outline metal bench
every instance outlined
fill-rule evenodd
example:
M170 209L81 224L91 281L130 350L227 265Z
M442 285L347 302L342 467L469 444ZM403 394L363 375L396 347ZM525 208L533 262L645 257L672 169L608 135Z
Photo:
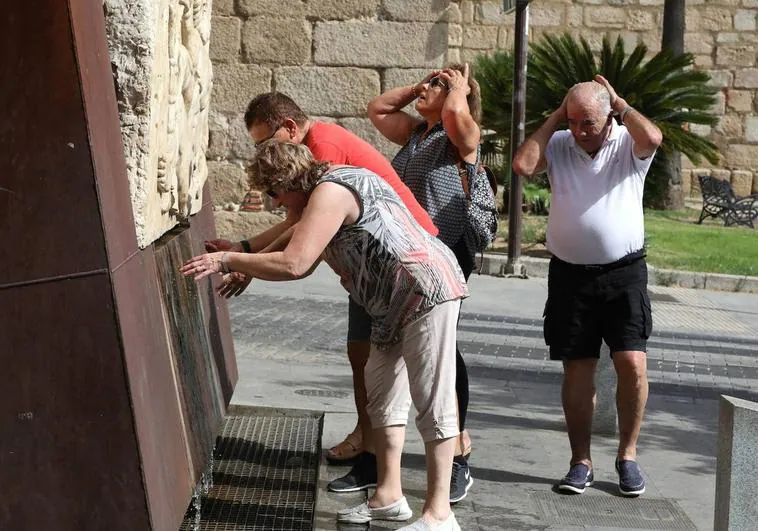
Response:
M709 176L699 175L699 179L703 200L703 206L698 223L702 223L704 219L711 217L723 219L726 226L739 225L754 228L754 222L758 216L758 194L742 197L736 196L729 182Z

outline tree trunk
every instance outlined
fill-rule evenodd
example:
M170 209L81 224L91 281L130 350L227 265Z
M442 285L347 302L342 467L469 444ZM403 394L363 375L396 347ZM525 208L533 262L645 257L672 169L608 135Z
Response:
M663 22L662 48L670 50L675 55L680 55L684 53L685 7L685 0L665 0ZM669 177L665 199L665 208L670 209L679 209L684 208L684 201L681 172L681 153L672 151L671 156L667 157L667 172Z
M675 55L680 55L684 53L685 6L685 0L665 0L664 9L662 44L662 49L669 49Z

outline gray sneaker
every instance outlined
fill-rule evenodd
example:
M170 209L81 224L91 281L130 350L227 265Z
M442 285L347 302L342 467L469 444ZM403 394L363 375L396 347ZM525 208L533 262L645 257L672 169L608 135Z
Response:
M557 487L560 491L569 492L580 494L584 492L587 487L591 486L594 480L594 475L592 469L584 463L576 463L570 467L569 471L563 479L562 478Z
M377 465L375 455L364 451L359 457L357 461L346 475L331 481L327 487L329 491L341 493L354 492L362 490L366 490L377 486Z
M454 461L452 470L449 501L452 504L460 501L464 499L474 482L471 473L469 465L464 461L463 463Z
M337 521L347 523L367 523L373 520L400 521L405 521L411 518L412 512L404 496L401 499L385 507L375 508L369 507L368 502L365 502L355 507L338 511L337 516Z
M617 458L615 465L616 470L619 476L619 490L622 495L630 497L635 497L645 493L645 482L638 464L632 460L618 460Z

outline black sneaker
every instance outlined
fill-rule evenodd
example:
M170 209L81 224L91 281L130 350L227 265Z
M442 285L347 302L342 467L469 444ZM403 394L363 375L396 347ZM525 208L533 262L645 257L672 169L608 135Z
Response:
M616 470L619 476L619 490L622 495L632 497L639 496L645 492L645 482L638 464L632 460L621 460L617 459L615 465Z
M362 452L359 457L357 462L345 476L335 479L328 484L328 491L343 493L358 491L376 487L377 483L377 472L376 455L366 452Z
M579 494L583 493L587 487L591 486L594 480L594 474L591 468L583 463L578 463L571 466L565 477L561 480L557 486L558 490L576 493Z
M453 460L453 465L451 479L449 503L455 503L461 501L466 497L468 491L473 484L473 478L472 478L469 466L465 459L460 459L460 461Z

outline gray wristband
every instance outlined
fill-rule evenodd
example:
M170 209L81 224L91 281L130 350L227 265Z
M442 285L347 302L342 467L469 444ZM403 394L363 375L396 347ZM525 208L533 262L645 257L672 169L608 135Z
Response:
M619 116L620 116L620 120L622 124L625 124L625 118L628 113L634 110L632 106L627 105L621 112Z
M221 257L220 263L221 265L221 273L226 274L230 273L232 271L231 270L227 261L226 260L228 252L224 252Z

